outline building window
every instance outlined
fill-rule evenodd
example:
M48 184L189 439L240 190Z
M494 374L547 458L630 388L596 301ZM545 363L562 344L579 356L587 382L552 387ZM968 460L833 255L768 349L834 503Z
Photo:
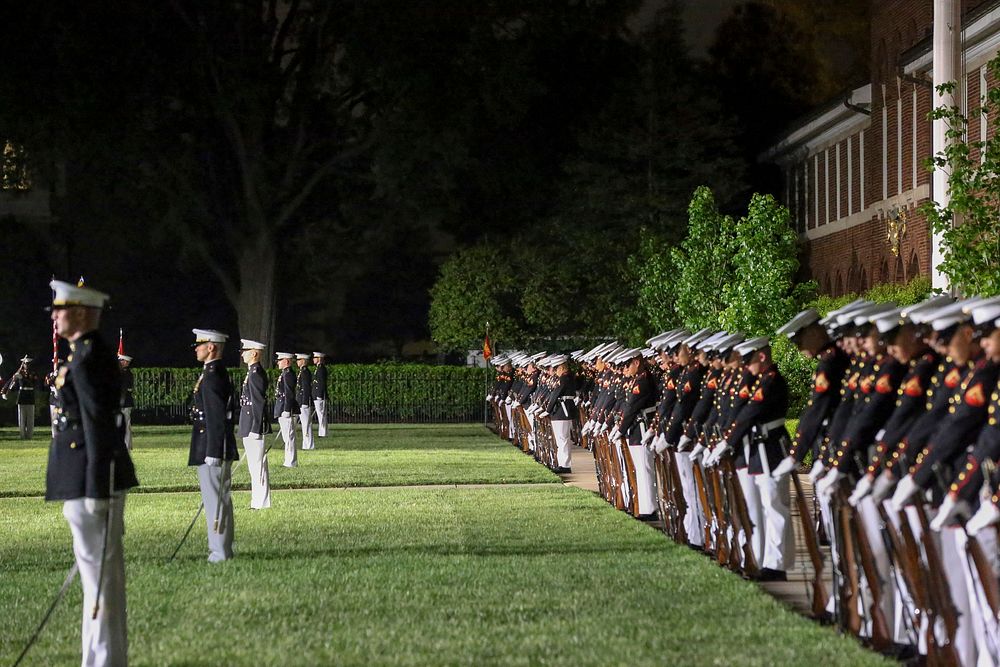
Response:
M27 156L24 148L7 141L4 145L2 155L0 159L0 190L25 191L31 189L32 182L27 163Z
M911 253L911 257L907 271L907 280L912 280L920 274L920 270L918 257L915 250Z

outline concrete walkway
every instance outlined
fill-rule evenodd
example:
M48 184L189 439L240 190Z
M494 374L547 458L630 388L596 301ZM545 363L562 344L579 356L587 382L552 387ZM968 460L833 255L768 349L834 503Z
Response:
M794 567L788 570L788 582L758 582L757 584L797 612L807 615L811 614L811 584L814 573L803 538L798 509L796 505L793 486L792 491L792 517L795 530L796 550L796 561ZM580 488L597 493L598 489L593 453L581 447L574 447L572 454L572 472L560 475L564 484ZM821 547L824 559L824 572L826 576L826 588L829 595L833 592L832 569L829 551L829 547ZM807 475L801 474L800 479L804 492L807 497L807 507L812 505L812 485ZM663 531L662 521L648 522L658 530ZM665 534L663 539L669 539Z

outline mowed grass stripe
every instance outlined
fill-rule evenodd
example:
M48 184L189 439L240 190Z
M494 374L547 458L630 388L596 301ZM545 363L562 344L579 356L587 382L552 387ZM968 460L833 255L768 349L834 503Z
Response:
M478 424L453 425L333 425L327 438L316 438L316 450L298 452L299 468L283 468L283 443L272 435L266 439L271 448L268 456L271 484L274 489L458 484L533 483L557 483L559 478ZM197 477L187 463L190 427L136 427L133 456L141 486L134 493L197 490ZM1 429L0 434L0 497L36 496L43 494L48 447L45 431L37 432L33 441L20 441L13 429ZM249 474L244 462L234 473L234 489L250 489Z
M206 563L205 526L200 522L175 564L164 563L198 504L197 494L134 494L128 499L126 540L131 661L132 665L441 665L474 664L533 665L681 664L685 665L878 664L880 659L851 641L790 612L760 590L689 550L667 542L657 531L613 510L591 493L564 487L525 486L500 488L364 489L281 492L272 510L252 512L237 501L237 560L213 567ZM71 561L68 532L57 505L21 498L0 500L6 538L0 546L0 604L8 613L0 615L0 663L9 664L32 630ZM32 654L32 664L72 664L78 660L80 597L76 587Z

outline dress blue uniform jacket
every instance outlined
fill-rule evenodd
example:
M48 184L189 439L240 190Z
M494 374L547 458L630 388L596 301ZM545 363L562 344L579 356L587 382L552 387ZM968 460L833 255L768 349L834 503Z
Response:
M316 365L313 375L312 386L312 395L314 399L327 400L327 381L328 373L325 364Z
M280 417L283 412L288 412L294 414L298 412L298 405L295 397L296 393L296 381L295 376L290 367L282 370L277 381L275 393L275 403L273 416L276 418Z
M93 331L85 334L70 344L71 352L55 381L60 397L61 407L57 417L57 430L50 447L46 481L46 500L68 500L80 498L109 498L111 462L114 461L114 491L121 491L138 485L133 463L125 446L123 433L118 423L120 394L120 370L116 357L97 332Z
M266 404L267 378L259 362L249 366L247 375L242 386L240 402L239 435L242 438L248 437L250 433L263 435L271 432L271 425L267 415Z
M302 367L299 371L296 384L296 400L300 406L304 406L312 407L312 374L307 367Z
M194 403L192 407L193 425L188 466L204 465L206 456L231 461L239 459L233 427L235 408L233 387L228 373L221 360L215 360L206 364L194 390Z

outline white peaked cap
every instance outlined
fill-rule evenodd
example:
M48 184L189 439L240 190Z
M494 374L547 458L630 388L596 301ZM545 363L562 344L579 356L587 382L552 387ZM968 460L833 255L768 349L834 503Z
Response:
M241 339L241 349L246 350L262 350L266 349L266 345L258 341L253 340L249 339Z
M197 344L209 342L216 343L225 343L228 339L228 335L215 330L205 329L196 329L192 329L192 332L195 336L195 343Z
M109 299L108 295L88 287L84 287L58 280L53 280L48 284L54 293L52 301L52 307L66 307L77 306L102 308Z
M776 335L784 335L790 338L794 337L797 333L806 327L819 321L819 312L812 308L808 308L798 313L790 320L776 331Z
M314 358L325 358L327 355L323 352L318 352L315 351L311 353Z
M310 354L306 353L295 353L295 356L297 360L309 360L312 358Z
M837 309L831 311L819 320L820 325L825 325L832 324L836 327L836 321L838 316L869 305L871 302L859 298Z
M985 299L971 309L972 317L973 322L977 325L996 320L1000 315L1000 296Z
M748 340L735 346L735 350L742 356L761 349L765 347L769 344L769 337L763 336Z
M937 331L943 331L956 324L969 320L971 316L971 312L966 312L966 306L975 301L979 301L979 299L966 299L968 300L958 301L949 305L936 310L930 315L927 321L931 324L932 328Z
M889 332L908 322L903 313L904 308L895 308L876 314L871 317L870 322L875 325L880 334L884 334Z
M117 355L119 360L131 362L134 358L128 355L120 354L121 355Z
M710 328L703 328L698 331L683 339L681 343L692 347L709 337L714 331Z
M887 303L880 303L864 309L855 312L853 319L854 326L860 326L874 322L879 316L898 309L897 305L892 301Z
M915 324L921 324L927 321L926 316L930 313L940 308L954 303L955 299L949 295L944 294L931 297L914 305L904 306L901 314Z
M295 357L294 353L283 352L276 352L275 355L278 360L287 359L294 359Z

